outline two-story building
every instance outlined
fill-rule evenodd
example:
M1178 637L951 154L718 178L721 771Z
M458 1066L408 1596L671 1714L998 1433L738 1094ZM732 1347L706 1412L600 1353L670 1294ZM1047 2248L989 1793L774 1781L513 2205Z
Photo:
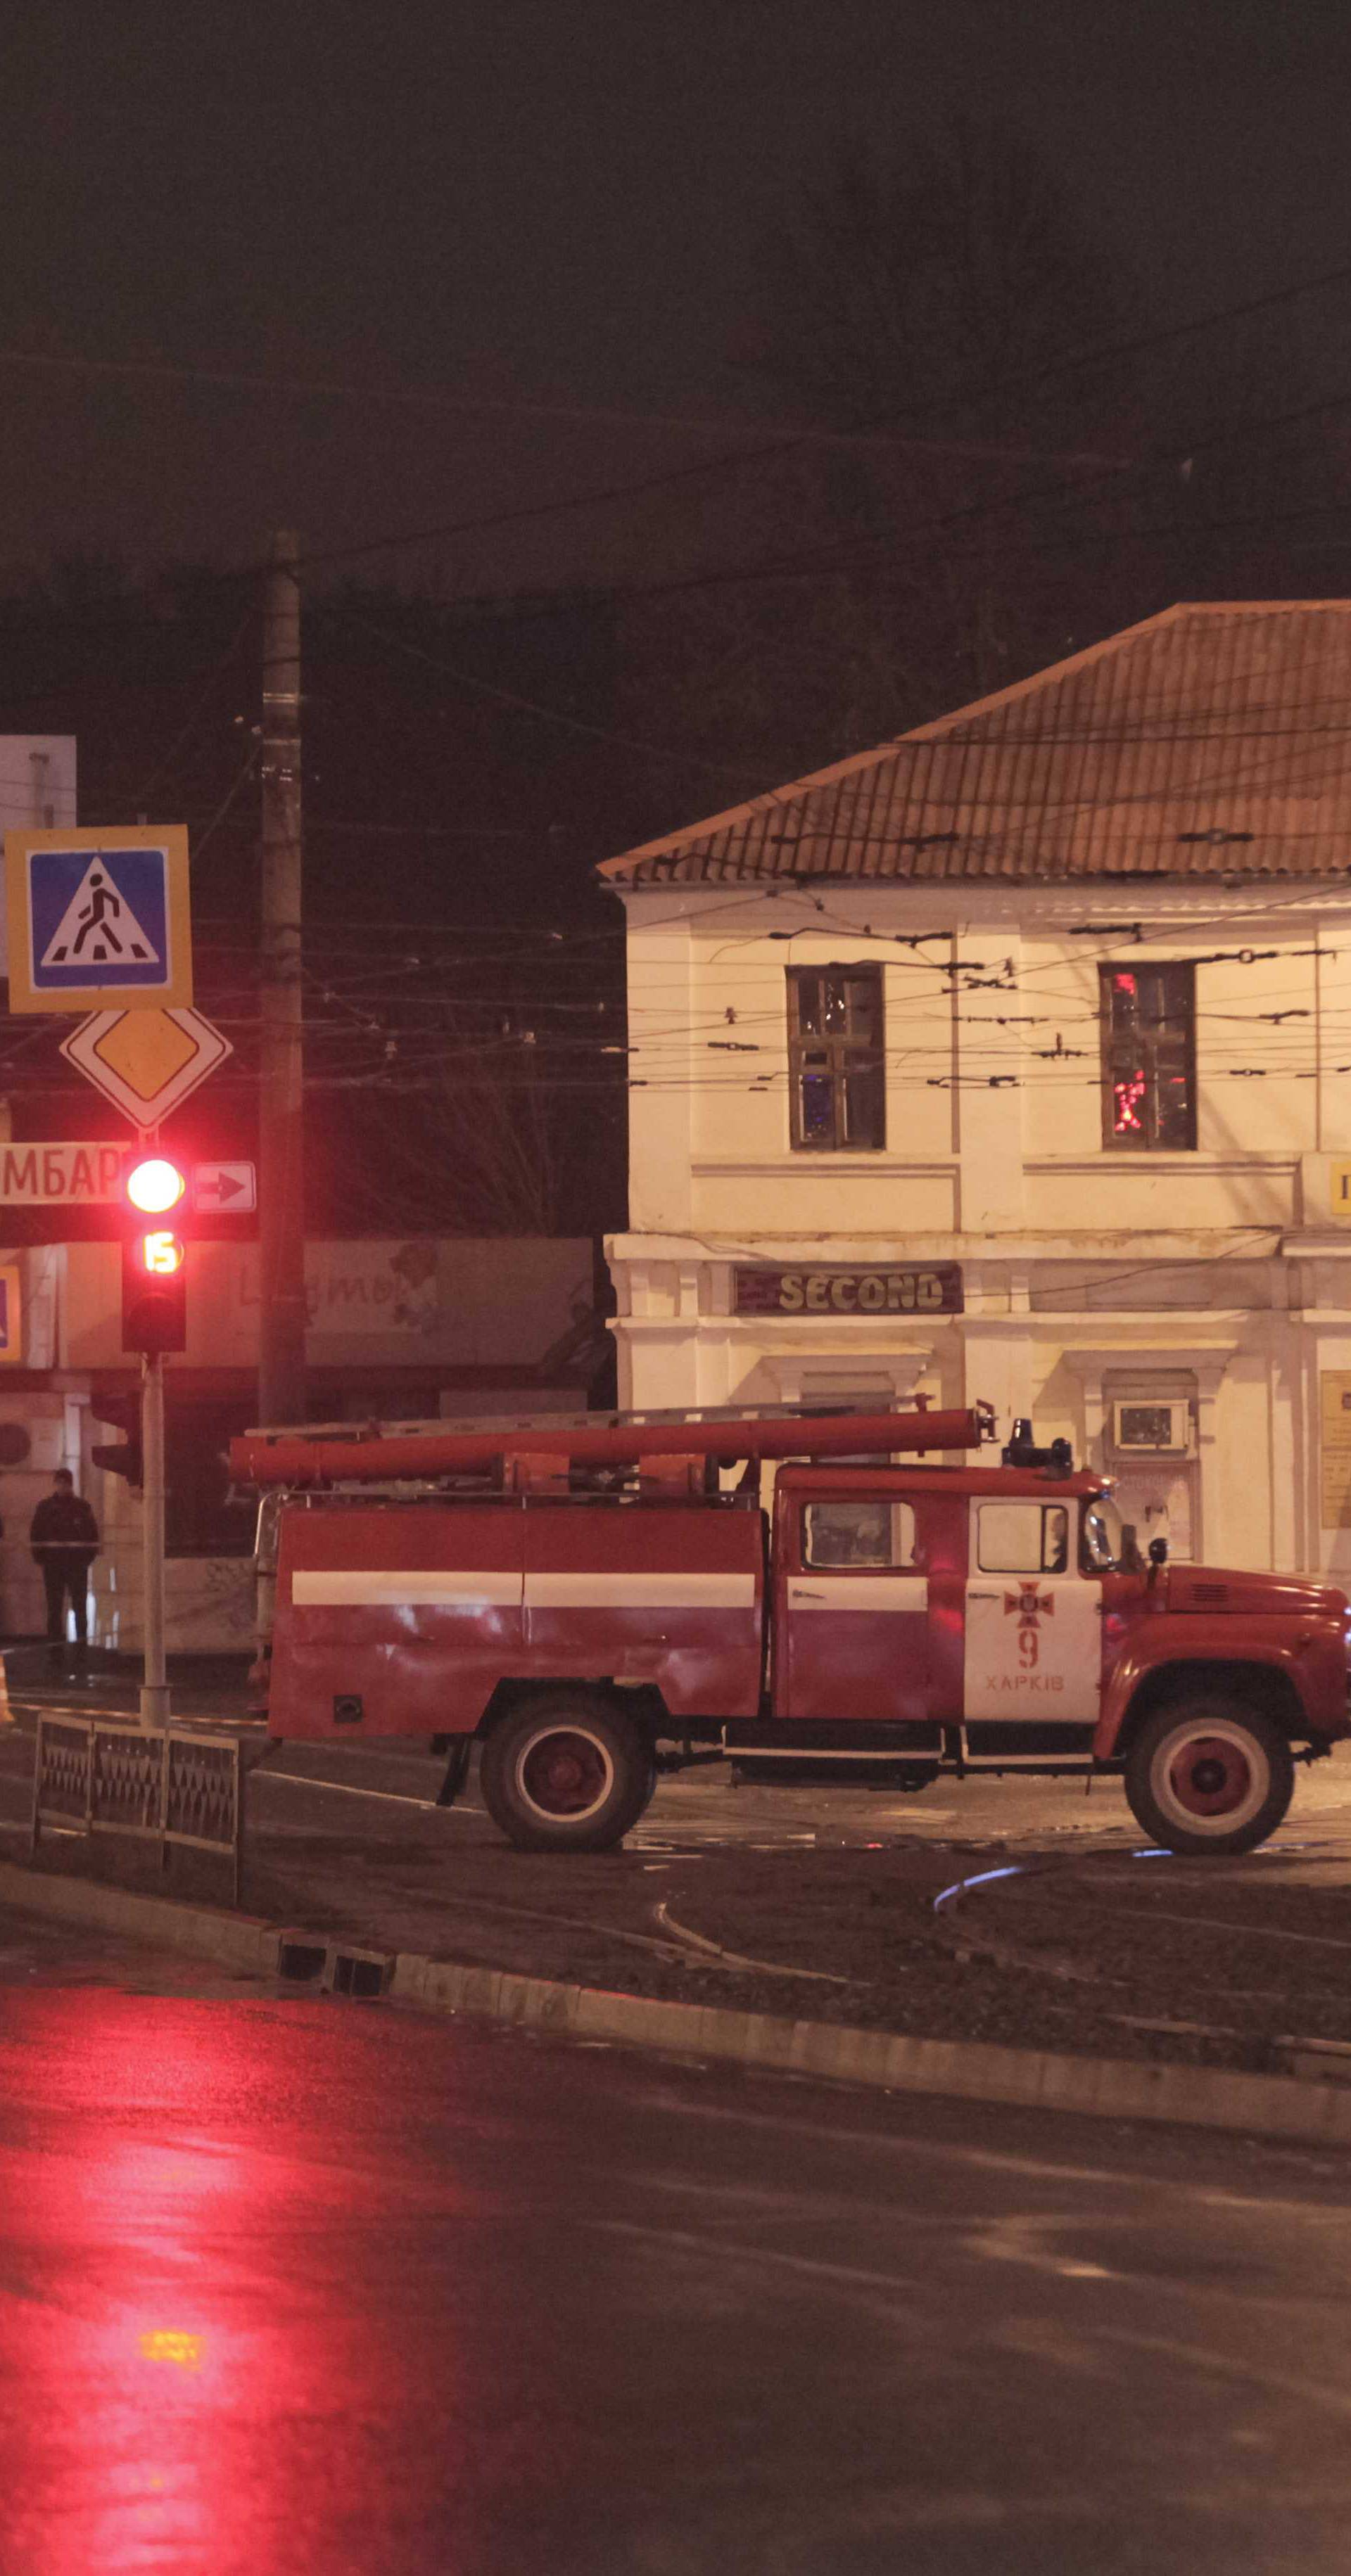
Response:
M1178 605L991 698L611 861L601 872L628 911L631 1113L630 1231L611 1239L621 1404L675 1406L926 1394L946 1406L986 1397L1115 1475L1126 1519L1187 1557L1351 1575L1351 602Z

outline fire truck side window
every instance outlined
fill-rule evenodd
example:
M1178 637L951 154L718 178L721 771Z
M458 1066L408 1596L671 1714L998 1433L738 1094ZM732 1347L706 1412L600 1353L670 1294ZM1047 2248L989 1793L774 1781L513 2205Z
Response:
M902 1502L840 1501L806 1504L803 1519L802 1562L809 1567L875 1568L906 1567L914 1561L915 1519L912 1507Z
M978 1563L980 1570L1016 1573L1064 1573L1069 1561L1069 1513L1064 1505L1045 1505L1032 1501L991 1501L978 1505Z

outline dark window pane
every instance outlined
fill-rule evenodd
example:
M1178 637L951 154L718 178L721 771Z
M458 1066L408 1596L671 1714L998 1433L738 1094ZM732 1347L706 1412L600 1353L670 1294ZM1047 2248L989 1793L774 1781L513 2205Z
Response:
M845 1143L860 1149L878 1147L882 1142L883 1096L882 1072L878 1066L847 1072L845 1079Z
M828 1074L809 1074L804 1076L801 1087L802 1110L801 1117L803 1141L817 1145L830 1145L834 1143L834 1083Z
M1190 1142L1191 1109L1190 1086L1185 1075L1173 1075L1159 1082L1157 1093L1157 1117L1159 1142L1174 1148L1185 1148Z

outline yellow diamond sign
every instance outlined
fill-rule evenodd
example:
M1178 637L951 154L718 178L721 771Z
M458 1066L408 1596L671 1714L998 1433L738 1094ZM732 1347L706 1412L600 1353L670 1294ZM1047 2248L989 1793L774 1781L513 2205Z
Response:
M150 1101L186 1067L194 1063L200 1050L194 1036L167 1010L132 1010L116 1015L107 1031L93 1043L92 1053L141 1101Z
M61 1045L60 1053L141 1130L154 1128L189 1096L232 1052L229 1041L195 1009L142 1008L94 1013Z

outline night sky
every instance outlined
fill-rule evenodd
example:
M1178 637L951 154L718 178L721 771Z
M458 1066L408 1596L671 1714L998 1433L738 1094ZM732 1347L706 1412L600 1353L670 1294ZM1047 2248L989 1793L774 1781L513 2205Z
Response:
M77 734L82 820L184 819L191 832L199 1000L234 1040L234 1064L185 1112L195 1150L250 1151L256 1028L258 557L272 528L295 526L304 550L308 1164L312 1228L342 1233L400 1224L576 1231L623 1217L622 924L592 878L596 860L972 698L1177 598L1340 590L1349 562L1347 282L1156 348L1160 332L1351 262L1345 135L1351 92L1351 9L1328 0L666 0L44 0L0 38L5 121L0 167L0 731ZM775 304L775 258L808 190L832 167L907 170L952 119L998 120L1062 193L1061 239L1111 291L1054 307L1048 346L1080 355L1083 333L1143 343L1145 359L1093 414L1069 391L1020 415L983 355L975 411L940 400L905 340L889 398L869 408L848 360L826 377L883 436L866 453L801 435L822 426L821 389L753 366L799 303ZM0 1019L0 1071L22 1133L97 1133L100 1113L62 1082L57 1035ZM524 1133L543 1099L547 1147L520 1155L508 1205L493 1117ZM1303 452L1280 423L1312 391L1331 398ZM1022 259L1011 261L1000 312L1024 320ZM807 569L779 578L783 547L807 546ZM1110 465L1080 487L1085 439ZM896 430L937 428L923 455Z
M1021 0L453 0L269 0L51 1L11 17L0 55L6 118L0 173L0 350L348 383L361 400L107 380L2 366L6 470L0 481L0 569L80 548L117 552L131 564L252 557L267 526L293 521L316 549L555 498L676 465L708 451L709 436L652 425L513 416L511 404L543 403L726 423L763 416L768 399L732 361L753 342L766 245L824 150L859 140L883 145L956 107L998 111L1044 151L1133 283L1146 324L1192 315L1351 259L1345 132L1351 93L1351 13L1336 0ZM391 578L481 590L615 575L633 542L621 511L595 511L380 557ZM1305 317L1325 350L1345 338L1346 291ZM437 395L489 397L505 411L436 410Z

